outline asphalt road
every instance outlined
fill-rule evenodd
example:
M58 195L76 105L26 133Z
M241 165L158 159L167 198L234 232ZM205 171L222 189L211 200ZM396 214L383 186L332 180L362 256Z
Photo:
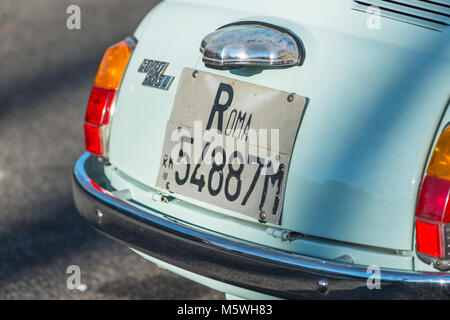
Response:
M150 0L93 0L89 1L63 0L1 0L0 5L0 241L0 299L221 299L223 294L164 271L118 244L96 233L76 214L71 193L71 173L74 162L84 149L82 126L86 104L97 68L105 48L132 33L141 19L158 2ZM66 269L71 265L79 265L81 272L81 282L88 287L84 291L68 289ZM68 30L66 26L66 9L72 3L81 7L81 30Z

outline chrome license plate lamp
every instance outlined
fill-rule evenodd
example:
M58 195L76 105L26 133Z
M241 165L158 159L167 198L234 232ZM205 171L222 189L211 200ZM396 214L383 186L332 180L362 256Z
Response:
M304 47L299 37L289 30L278 26L262 22L250 21L242 21L223 26L208 35L203 39L200 47L200 51L203 55L203 61L207 67L217 69L237 69L250 66L255 67L283 67L301 65L305 56Z

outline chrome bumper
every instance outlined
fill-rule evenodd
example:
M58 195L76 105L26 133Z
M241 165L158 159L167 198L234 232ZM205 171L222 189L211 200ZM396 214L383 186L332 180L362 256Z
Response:
M76 206L81 215L92 224L94 228L108 236L155 258L189 271L206 277L239 287L277 297L292 299L450 299L450 274L440 273L422 273L380 269L380 289L368 289L367 280L375 275L362 266L348 265L292 254L241 242L198 230L162 217L165 213L146 211L121 200L100 186L105 182L99 182L101 164L86 153L77 162L74 169L73 186L73 193Z

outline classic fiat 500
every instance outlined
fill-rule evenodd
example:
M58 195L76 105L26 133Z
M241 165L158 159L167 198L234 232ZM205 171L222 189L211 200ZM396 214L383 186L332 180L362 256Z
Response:
M133 35L105 50L89 99L84 126L86 150L74 166L73 194L79 213L100 232L120 242L161 267L226 293L228 297L252 299L345 298L450 298L450 264L450 130L449 90L450 78L450 41L449 32L450 2L446 0L346 1L179 0L162 2L147 14Z

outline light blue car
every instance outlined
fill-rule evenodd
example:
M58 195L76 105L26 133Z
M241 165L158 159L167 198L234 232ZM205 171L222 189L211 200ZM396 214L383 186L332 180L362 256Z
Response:
M126 245L140 255L166 269L225 293L228 298L261 299L304 299L450 298L450 207L447 203L450 187L450 113L448 109L450 88L450 2L446 0L373 0L359 1L343 0L261 1L166 0L155 7L142 21L133 35L107 49L94 82L84 125L86 150L74 167L73 192L78 212L100 232Z

